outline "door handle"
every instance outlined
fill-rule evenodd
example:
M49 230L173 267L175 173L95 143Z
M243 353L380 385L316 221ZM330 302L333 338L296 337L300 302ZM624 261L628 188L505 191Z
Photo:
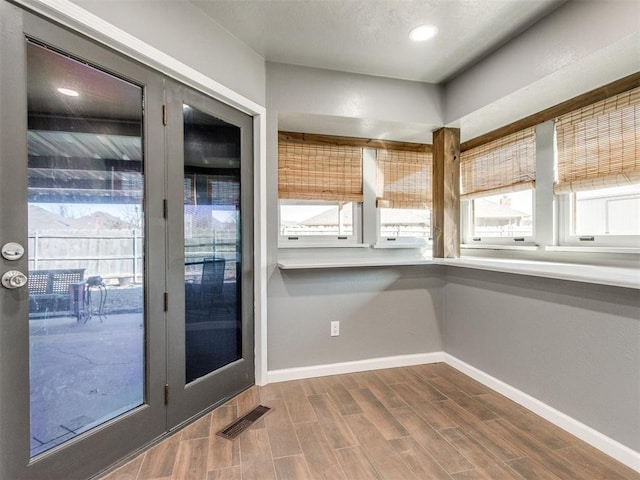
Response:
M4 287L8 289L16 289L22 287L28 283L28 279L26 275L19 271L15 270L11 270L6 272L2 275L1 282Z

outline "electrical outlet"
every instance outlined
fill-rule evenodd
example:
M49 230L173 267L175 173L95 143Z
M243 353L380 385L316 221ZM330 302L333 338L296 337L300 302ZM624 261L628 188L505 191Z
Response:
M339 336L340 334L340 322L338 321L332 321L331 324L331 336Z

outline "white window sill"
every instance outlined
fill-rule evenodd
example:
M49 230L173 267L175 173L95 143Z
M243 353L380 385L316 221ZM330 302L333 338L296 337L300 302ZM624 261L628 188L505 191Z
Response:
M461 249L474 249L497 250L508 250L531 251L536 251L540 248L536 245L519 245L515 244L511 245L505 244L460 244Z
M566 252L602 253L634 254L640 254L640 248L630 247L602 246L596 247L598 246L570 245L562 245L558 246L549 246L545 247L545 251Z
M325 243L327 244L320 243L304 242L298 243L292 242L290 243L281 243L278 245L278 249L291 249L330 248L368 248L371 246L367 244L357 243Z
M426 244L396 243L377 243L373 245L373 249L415 249L432 248L431 245Z
M530 261L503 259L458 258L460 259L437 259L437 263L444 265L458 267L492 271L566 280L628 288L640 289L640 270L636 268L630 268L610 267L536 261Z

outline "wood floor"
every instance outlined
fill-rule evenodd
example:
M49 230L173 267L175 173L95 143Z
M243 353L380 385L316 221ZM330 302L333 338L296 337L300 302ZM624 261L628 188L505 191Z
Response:
M640 479L640 475L569 434L445 364L432 364L287 382L252 388L109 474L103 480L298 480L315 479L338 480L399 479L469 480L484 479L597 480ZM219 438L215 433L260 403L274 410L234 441Z

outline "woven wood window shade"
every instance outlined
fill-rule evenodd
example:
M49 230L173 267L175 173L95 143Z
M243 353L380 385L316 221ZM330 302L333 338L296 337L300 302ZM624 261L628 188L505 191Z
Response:
M535 129L531 127L463 152L460 157L461 179L461 199L469 199L480 196L499 194L535 188L536 160L535 137Z
M278 146L278 193L280 199L315 200L352 202L362 202L363 198L362 171L362 148L358 147L292 142L280 139Z
M431 192L432 164L432 153L377 149L377 208L386 208L425 209L431 208L432 197Z
M556 129L558 156L558 179L554 187L555 193L560 194L640 183L640 86L557 118Z

